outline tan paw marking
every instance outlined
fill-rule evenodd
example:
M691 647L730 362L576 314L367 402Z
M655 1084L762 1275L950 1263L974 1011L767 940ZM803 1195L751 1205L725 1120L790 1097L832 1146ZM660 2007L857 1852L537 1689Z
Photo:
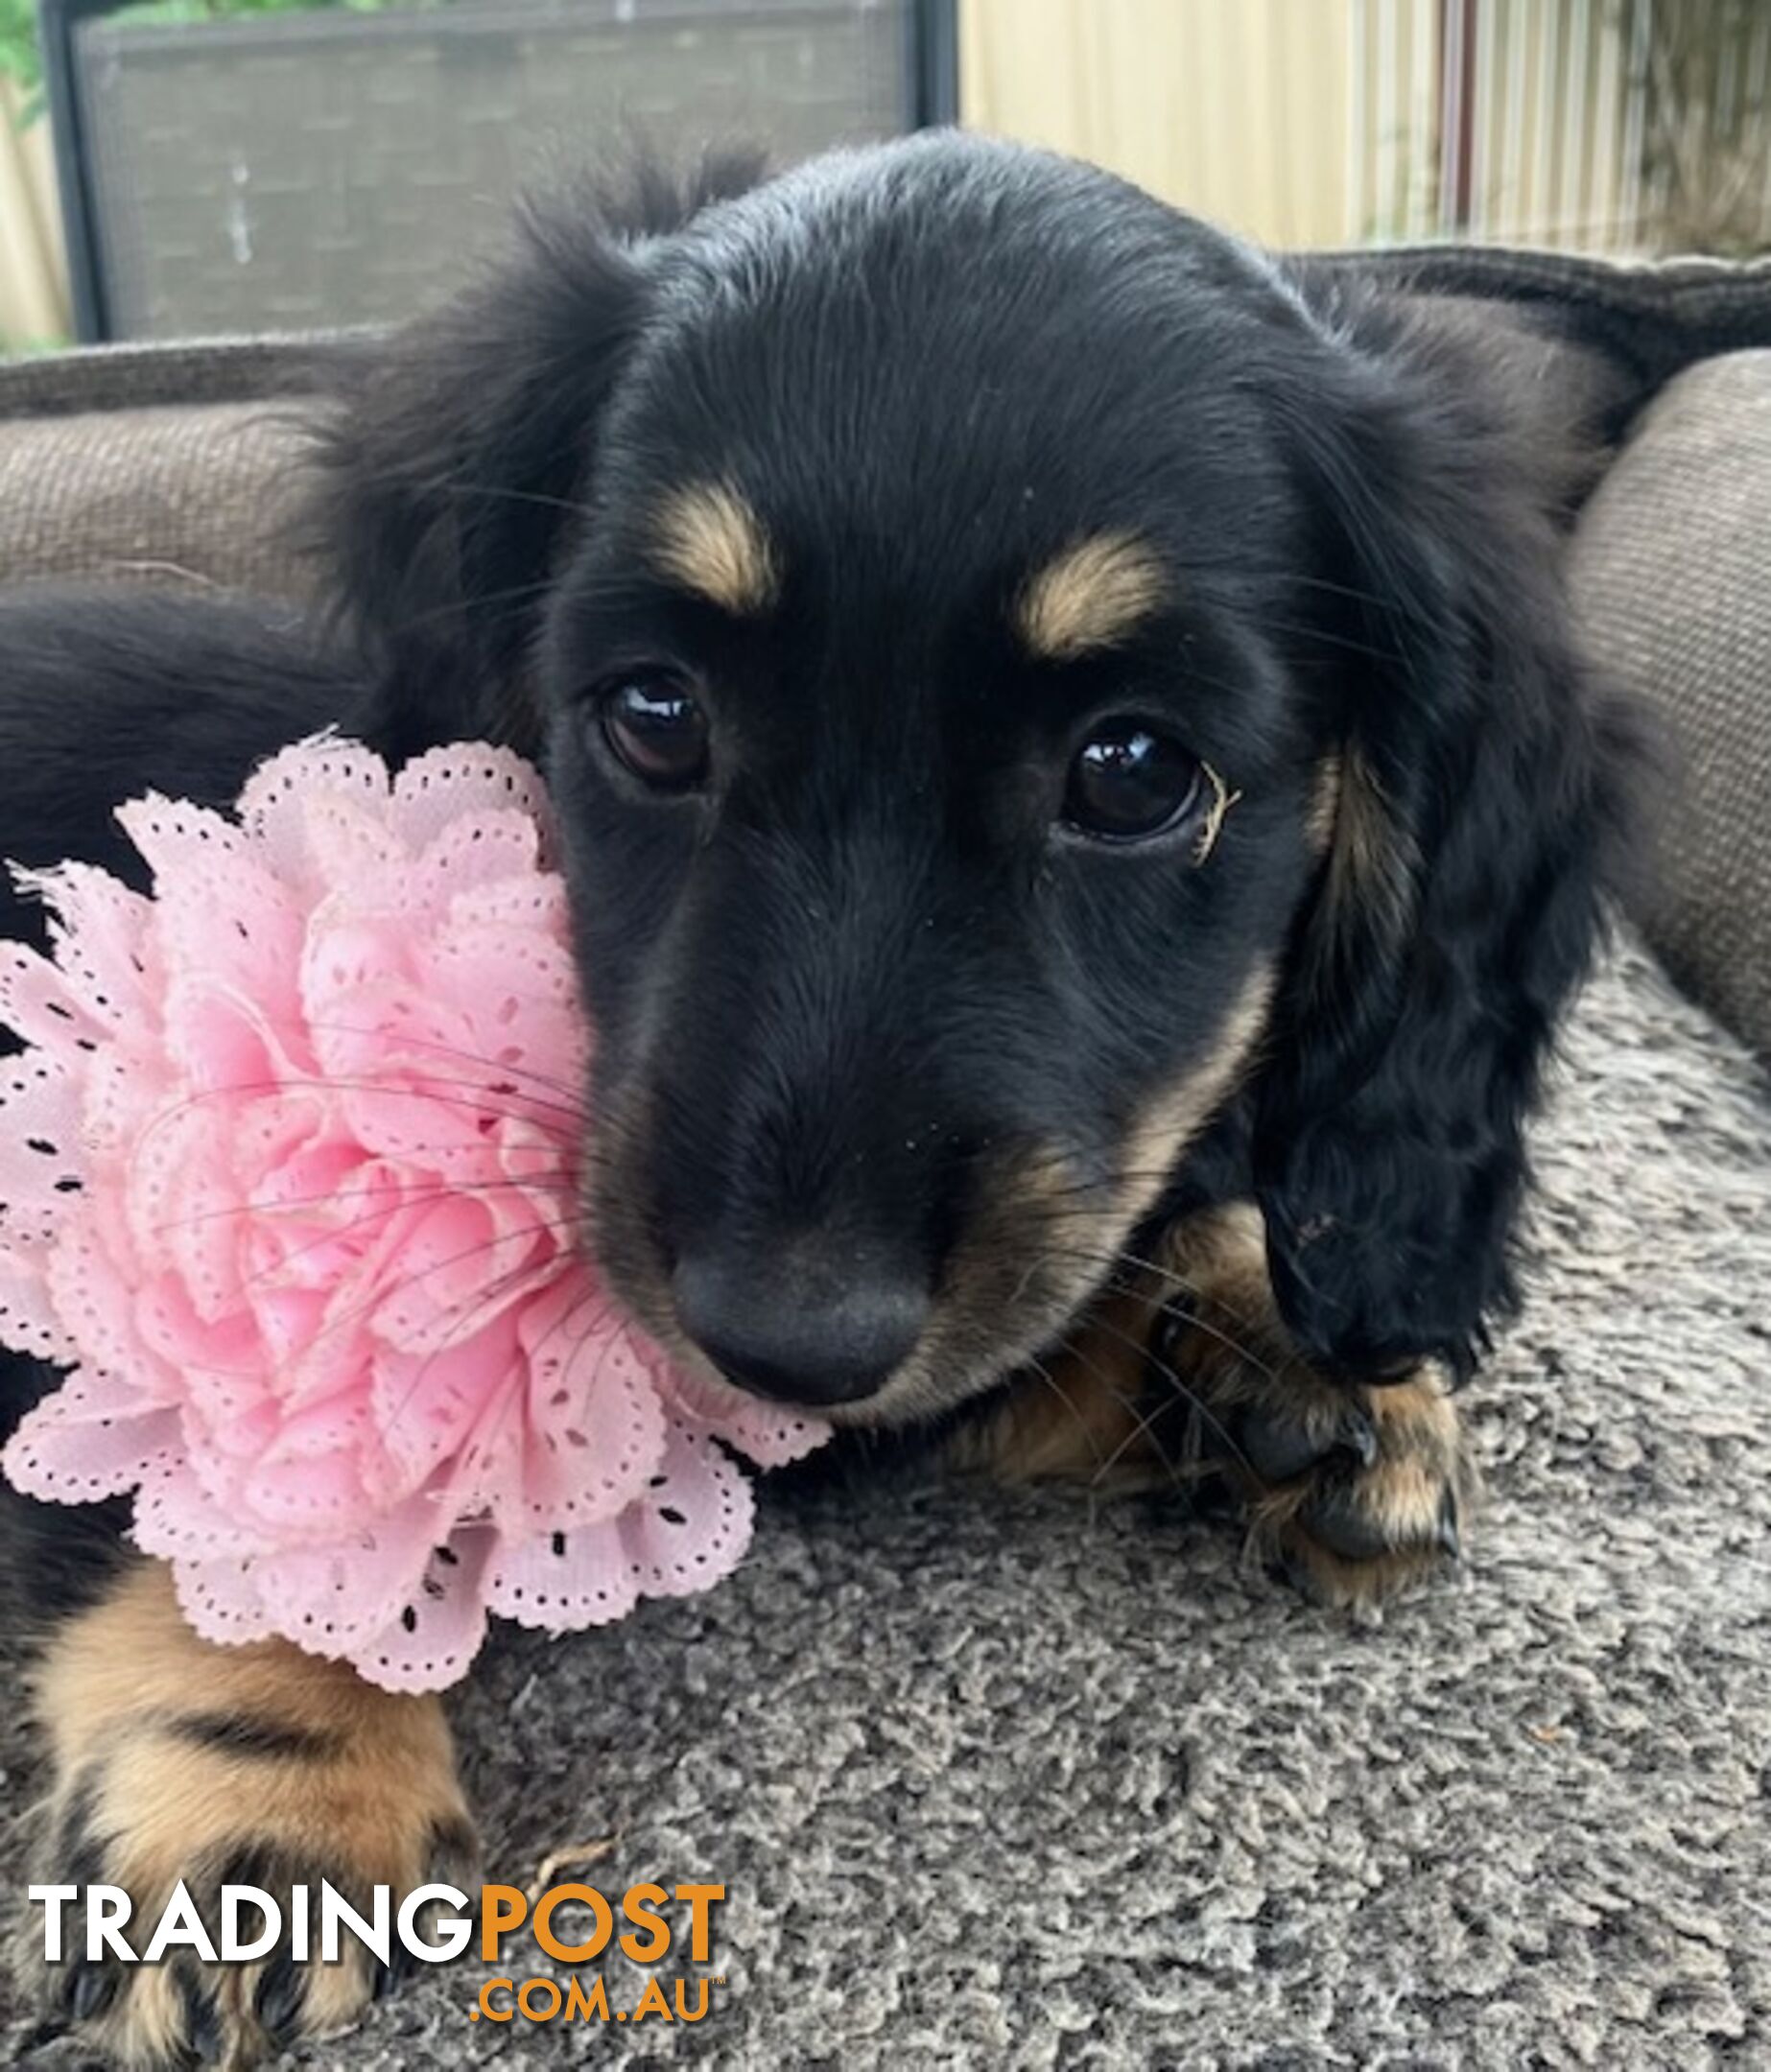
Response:
M289 1886L310 1885L318 1948L319 1884L327 1878L365 1913L376 1883L403 1892L436 1878L460 1885L470 1872L475 1845L446 1725L435 1699L394 1696L368 1687L344 1665L321 1661L279 1641L224 1650L200 1640L179 1617L165 1568L143 1562L129 1568L98 1605L68 1621L52 1638L35 1680L35 1708L51 1746L54 1784L35 1817L35 1880L123 1886L134 1905L126 1939L139 1955L176 1885L182 1878L214 1938L221 1884L255 1884L278 1899L287 1925ZM327 2034L353 2021L390 1980L353 1941L338 1962L293 1964L281 1948L255 1962L206 1966L189 1949L153 1966L86 1958L83 1903L68 1909L63 1962L44 1964L41 1911L32 1909L18 1961L48 2016L133 2072L188 2063L193 2055L231 2067L246 2067L303 2036Z
M1232 1492L1249 1527L1251 1547L1319 1601L1338 1605L1380 1600L1455 1557L1476 1487L1452 1397L1432 1366L1394 1381L1360 1385L1324 1378L1299 1361L1273 1306L1260 1219L1251 1205L1239 1204L1192 1220L1168 1234L1160 1256L1123 1277L1132 1285L1098 1304L1068 1347L956 1437L949 1456L1009 1482L1064 1475L1116 1491L1177 1485Z
M1444 1375L1430 1362L1401 1378L1363 1384L1321 1377L1296 1357L1273 1307L1259 1219L1252 1208L1240 1204L1174 1233L1169 1253L1186 1293L1170 1299L1151 1337L1156 1367L1170 1372L1186 1423L1188 1452L1216 1466L1245 1508L1253 1543L1311 1595L1334 1605L1380 1599L1456 1557L1476 1485L1454 1402Z

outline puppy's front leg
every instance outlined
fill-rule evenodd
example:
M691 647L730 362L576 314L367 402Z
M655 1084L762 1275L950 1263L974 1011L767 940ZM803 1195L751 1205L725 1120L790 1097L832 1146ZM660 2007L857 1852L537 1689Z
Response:
M1301 1360L1278 1315L1267 1275L1263 1226L1254 1205L1239 1202L1173 1225L1147 1264L1127 1268L1131 1291L1107 1300L1060 1356L961 1441L961 1458L1009 1479L1080 1474L1107 1486L1178 1481L1227 1485L1241 1502L1254 1542L1310 1593L1334 1605L1381 1598L1454 1556L1476 1480L1454 1402L1442 1374L1429 1362L1402 1377L1365 1384L1320 1376Z
M83 1906L68 1909L60 1965L44 1964L41 1909L30 1909L21 1966L35 1978L46 2012L130 2068L158 2068L202 2059L241 2066L302 2035L327 2032L354 2018L384 1981L353 1939L335 1964L319 1961L319 1883L325 1878L366 1914L371 1886L385 1882L400 1893L436 1878L460 1885L474 1860L474 1838L442 1710L435 1698L390 1695L280 1640L224 1649L199 1639L179 1614L164 1566L132 1560L95 1604L66 1619L47 1639L35 1680L35 1707L52 1755L51 1792L36 1813L34 1881L123 1886L133 1901L129 1944L139 1956L175 1885L182 1878L213 1936L220 1885L254 1884L283 1902L292 1884L311 1887L314 1957L297 1965L280 1948L260 1962L203 1966L188 1949L153 1965L87 1961Z

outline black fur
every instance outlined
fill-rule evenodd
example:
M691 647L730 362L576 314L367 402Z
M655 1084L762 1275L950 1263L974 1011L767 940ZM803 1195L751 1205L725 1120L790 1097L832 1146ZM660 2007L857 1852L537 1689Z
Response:
M139 860L111 817L115 806L149 789L225 807L256 763L291 740L352 716L368 682L355 658L317 639L291 608L263 603L89 589L28 587L0 593L0 855L11 864L35 870L70 858L98 864L139 884ZM0 881L0 934L41 942L41 910L18 896L10 877Z
M1372 313L1358 347L1309 400L1290 396L1290 431L1315 501L1332 579L1344 587L1336 736L1374 782L1392 834L1397 903L1349 898L1302 916L1279 1025L1283 1035L1262 1085L1254 1161L1276 1295L1299 1349L1329 1369L1365 1377L1405 1368L1427 1352L1466 1376L1486 1340L1486 1321L1512 1305L1508 1246L1526 1174L1523 1134L1560 1012L1584 971L1602 922L1601 897L1622 864L1649 746L1635 713L1591 685L1572 647L1558 572L1555 486L1566 445L1533 454L1499 394L1439 360L1390 315Z
M864 1281L909 1290L951 1323L942 1401L973 1392L1051 1338L1110 1267L1013 1224L1012 1298L959 1284L1004 1160L1052 1146L1104 1204L1133 1119L1214 1055L1230 1004L1269 965L1278 988L1255 1075L1165 1188L1162 1209L1258 1191L1280 1305L1303 1351L1330 1369L1372 1378L1429 1353L1466 1368L1508 1294L1507 1247L1525 1172L1522 1134L1556 1020L1592 949L1633 744L1570 653L1554 552L1589 436L1627 417L1628 371L1586 382L1561 445L1508 435L1518 417L1469 325L1275 265L1102 174L996 143L944 136L818 163L745 194L743 170L532 216L508 264L443 314L361 354L322 432L313 533L333 567L324 638L239 606L46 597L0 612L0 847L29 863L70 853L120 863L106 809L144 784L225 800L259 754L336 716L401 757L441 739L493 734L541 758L557 795L599 1044L599 1099L624 1121L618 1189L598 1235L637 1305L657 1304L685 1260L714 1258L752 1292L747 1328ZM1094 720L1126 712L1171 731L1240 791L1206 868L1187 835L1113 849L1055 830L1068 761ZM1015 597L1051 555L1102 531L1146 541L1166 571L1162 608L1110 650L1057 664L1027 657L1009 627ZM754 621L723 614L651 569L649 546L665 491L713 480L738 488L767 530L783 578L778 607ZM625 671L667 665L695 682L715 716L715 787L688 800L644 797L605 751L598 697ZM1358 757L1393 841L1395 898L1341 897L1307 832L1323 759ZM1553 352L1555 319L1532 313L1515 331Z
M1282 1306L1306 1353L1358 1375L1434 1352L1464 1368L1507 1292L1506 1247L1523 1175L1521 1131L1553 1024L1590 952L1628 743L1570 652L1552 542L1587 426L1547 443L1462 338L1335 285L1331 328L1287 281L1222 238L1101 177L998 147L944 141L803 173L637 252L544 222L528 260L443 330L416 333L333 449L357 610L433 627L483 599L466 718L546 753L568 815L609 1100L640 1088L663 1116L641 1185L666 1267L685 1249L735 1249L748 1272L808 1223L920 1284L937 1283L984 1147L1040 1138L1102 1160L1132 1104L1200 1056L1256 954L1283 951L1287 977L1250 1147ZM1009 779L1051 782L1079 713L1118 703L1162 712L1244 792L1209 880L1168 852L1051 852L1044 819L1007 826ZM713 680L743 743L720 816L633 802L600 764L583 695L628 656L681 658ZM1104 661L1042 671L1014 655L1001 625L1012 586L1070 538L1120 527L1157 542L1175 572L1175 608ZM781 541L791 596L767 634L709 623L636 578L642 520L669 483L734 478ZM1394 810L1405 911L1316 910L1318 879L1297 834L1317 758L1353 745ZM430 691L397 669L386 737L410 746L437 724ZM415 423L454 392L446 477ZM1624 377L1613 370L1594 403L1614 414Z
M114 806L148 789L226 806L253 766L280 744L356 714L368 681L353 659L319 641L287 607L245 602L35 586L0 595L0 858L33 870L69 858L101 865L134 883L143 882L138 859L111 818ZM52 1622L93 1597L116 1570L126 1501L69 1508L37 1506L0 1483L0 1609L11 1631ZM39 1363L0 1349L0 1440L59 1377ZM43 944L42 909L0 875L0 934ZM0 1025L0 1057L16 1048L11 1032Z

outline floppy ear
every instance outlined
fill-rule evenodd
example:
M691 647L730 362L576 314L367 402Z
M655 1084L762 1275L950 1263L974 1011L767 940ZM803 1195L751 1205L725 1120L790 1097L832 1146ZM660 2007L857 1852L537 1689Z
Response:
M528 648L563 534L579 518L591 480L597 424L647 312L654 241L682 226L700 206L753 184L760 160L712 157L682 186L644 166L619 197L582 191L522 211L512 251L450 305L353 354L334 381L335 402L317 426L315 481L304 527L327 568L331 605L366 653L376 686L364 732L396 761L441 740L490 737L533 752L539 733L525 679Z
M1636 755L1629 715L1586 685L1567 633L1549 500L1534 488L1531 464L1466 394L1439 403L1407 391L1393 373L1354 363L1343 411L1294 421L1337 566L1319 593L1335 606L1320 651L1335 690L1321 803L1330 830L1319 880L1292 950L1270 1069L1260 1088L1255 1164L1276 1299L1302 1352L1329 1370L1374 1379L1437 1354L1461 1377L1486 1344L1486 1322L1513 1302L1507 1247L1526 1171L1522 1135L1559 1013L1583 974L1602 922L1602 890Z

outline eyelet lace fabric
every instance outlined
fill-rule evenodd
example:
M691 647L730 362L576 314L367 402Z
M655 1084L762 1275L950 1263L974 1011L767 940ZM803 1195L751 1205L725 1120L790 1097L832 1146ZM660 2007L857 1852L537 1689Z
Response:
M475 743L431 752L393 777L366 748L329 736L285 750L251 778L231 816L152 795L118 814L153 875L153 898L74 863L27 879L51 910L52 954L0 944L0 1018L29 1048L0 1062L0 1343L72 1371L19 1426L0 1464L27 1495L70 1504L134 1491L132 1538L173 1565L180 1605L200 1634L224 1643L280 1635L390 1689L437 1689L463 1674L494 1613L557 1632L620 1618L643 1596L703 1590L736 1565L751 1534L751 1492L728 1447L766 1467L797 1458L827 1436L821 1424L690 1382L617 1307L580 1241L589 1045L539 776L511 753Z

